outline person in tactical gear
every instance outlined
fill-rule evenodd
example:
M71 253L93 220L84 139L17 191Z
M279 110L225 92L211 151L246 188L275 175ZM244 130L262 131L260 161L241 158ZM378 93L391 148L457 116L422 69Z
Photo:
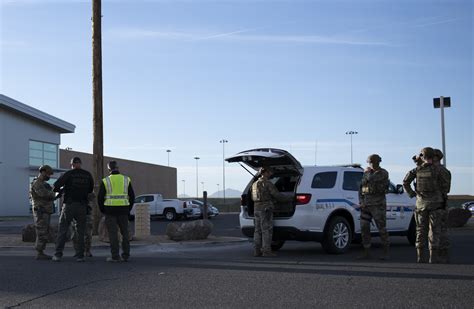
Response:
M84 238L89 194L93 192L94 186L94 182L91 174L82 168L82 160L78 157L74 157L71 161L71 165L72 169L63 174L54 184L54 192L64 192L64 205L61 212L59 224L59 229L56 244L56 252L53 257L53 261L57 262L61 261L65 244L67 240L67 234L72 221L75 220L77 229L77 244L75 256L77 262L84 262Z
M260 168L259 179L252 184L251 192L251 196L254 203L254 256L257 257L261 256L268 257L277 256L271 250L271 244L273 232L273 217L274 201L279 201L284 202L293 200L295 196L288 196L279 192L273 183L269 180L273 174L272 170L267 167Z
M49 183L47 182L54 173L52 168L48 165L44 165L39 168L39 175L32 182L30 186L30 197L32 204L32 208L35 225L36 237L35 248L37 252L36 259L39 260L50 260L52 257L44 253L49 236L50 218L54 208L55 193Z
M404 188L410 197L416 197L415 222L416 220L416 237L417 263L426 263L428 260L424 251L429 233L429 263L438 263L438 251L440 243L441 223L445 205L445 197L449 191L450 181L445 174L442 173L439 167L433 164L433 159L435 155L434 149L430 147L425 147L420 152L419 157L423 159L423 163L414 170L408 172L403 181ZM412 190L411 183L416 179L417 184L416 191Z
M389 258L389 242L388 233L386 229L386 194L389 184L389 173L384 169L380 167L381 158L378 154L373 154L368 157L367 162L369 165L364 172L361 182L359 192L359 202L361 209L361 213L360 218L362 243L364 249L363 254L358 258L363 259L370 258L371 237L370 224L373 219L379 231L383 246L383 254L379 258L385 260Z
M449 263L449 249L450 245L448 231L448 205L447 207L448 198L447 193L449 193L449 190L448 191L444 197L444 205L443 214L441 218L441 230L439 248L438 255L438 259L439 263ZM444 156L443 152L439 149L434 149L434 153L433 164L439 167L441 173L444 174L444 178L449 182L449 189L451 184L451 174L449 170L445 166L441 164L441 160L442 160Z

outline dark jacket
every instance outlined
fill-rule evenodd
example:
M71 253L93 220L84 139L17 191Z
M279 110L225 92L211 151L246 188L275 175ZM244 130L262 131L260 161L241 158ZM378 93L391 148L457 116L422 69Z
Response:
M101 182L97 199L100 210L102 213L110 215L129 215L129 213L133 207L135 198L135 194L131 182L130 182L128 187L129 205L127 206L104 206L106 193L106 188L102 180ZM114 175L121 173L117 171L110 173Z
M64 203L68 204L73 202L88 203L88 195L93 192L94 186L94 181L92 175L88 171L81 169L72 169L63 174L54 184L54 192L64 192Z

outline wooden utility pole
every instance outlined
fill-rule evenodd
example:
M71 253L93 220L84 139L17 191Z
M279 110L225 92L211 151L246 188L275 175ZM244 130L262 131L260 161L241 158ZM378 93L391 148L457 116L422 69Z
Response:
M92 29L93 73L92 77L93 89L93 172L95 183L95 187L96 197L99 190L99 186L102 180L104 167L103 158L103 109L102 104L103 100L102 85L102 65L101 20L101 0L92 0ZM101 216L97 203L95 202L93 212L94 217L93 226L93 234L98 235L98 228Z

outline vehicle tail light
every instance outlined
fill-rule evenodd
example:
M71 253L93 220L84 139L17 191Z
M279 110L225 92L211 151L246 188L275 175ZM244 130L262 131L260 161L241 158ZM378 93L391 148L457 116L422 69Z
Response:
M296 203L297 205L301 205L308 204L310 202L312 194L297 194L296 197Z

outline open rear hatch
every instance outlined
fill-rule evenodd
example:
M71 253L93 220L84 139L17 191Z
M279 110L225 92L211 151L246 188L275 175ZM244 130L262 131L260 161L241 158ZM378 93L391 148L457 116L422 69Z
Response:
M301 176L303 172L303 168L297 159L285 150L270 148L259 148L240 152L235 155L224 159L230 163L239 163L244 164L257 172L263 166L272 168L274 174L270 180L274 183L279 191L284 194L290 194L294 195ZM292 202L288 203L275 203L274 217L291 217L294 213L296 204ZM251 187L256 178L255 176L246 187L242 195L242 206L247 206L247 211L250 216L253 216L253 202L250 196Z

